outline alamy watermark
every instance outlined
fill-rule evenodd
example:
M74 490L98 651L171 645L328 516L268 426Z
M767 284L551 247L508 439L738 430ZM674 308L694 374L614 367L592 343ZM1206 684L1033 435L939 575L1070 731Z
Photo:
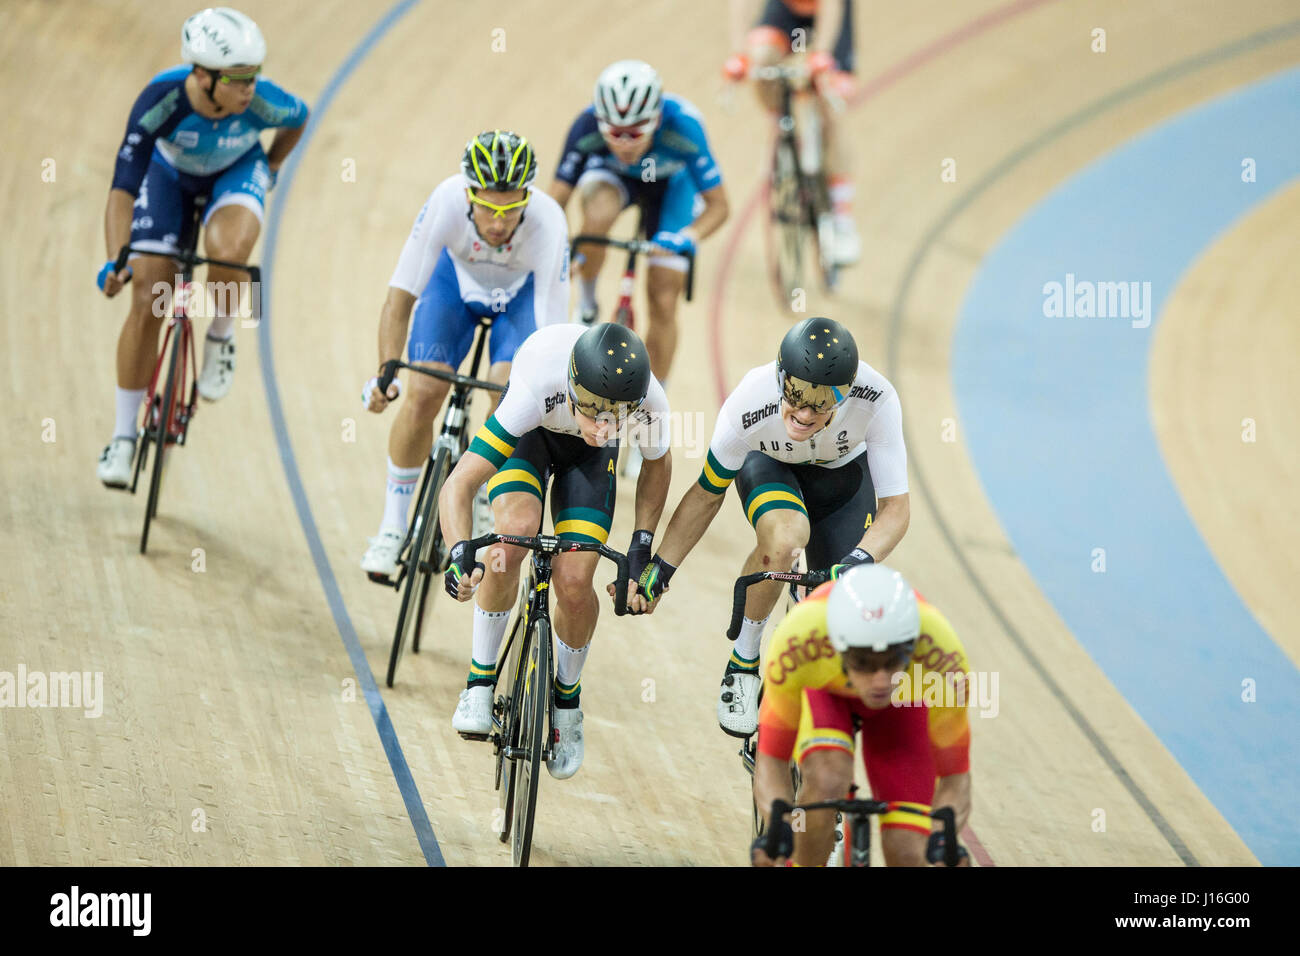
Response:
M103 672L58 672L28 671L25 664L20 663L16 672L0 671L0 708L44 708L48 707L82 709L86 718L99 718L103 712Z
M1064 282L1050 281L1043 285L1043 316L1050 318L1129 318L1133 328L1147 328L1151 322L1152 294L1150 281L1115 281L1096 282L1088 280L1076 280L1074 273L1067 273Z

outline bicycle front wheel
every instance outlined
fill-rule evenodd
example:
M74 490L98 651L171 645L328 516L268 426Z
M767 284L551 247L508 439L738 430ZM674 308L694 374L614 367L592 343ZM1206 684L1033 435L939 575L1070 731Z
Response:
M804 249L809 223L809 210L805 204L794 142L784 136L775 143L768 195L769 215L768 248L769 269L774 291L782 307L789 308L796 291L803 288Z
M167 378L152 440L156 445L140 545L140 554L146 553L151 521L156 515L162 480L168 442L168 435L175 411L178 369L183 357L182 329L178 321L170 342L171 349Z
M542 766L548 705L551 644L550 623L545 619L539 619L533 625L533 638L526 657L521 656L521 666L524 670L517 765L517 789L514 795L512 858L514 865L524 867L528 865L533 835L538 785Z
M433 464L429 480L425 485L425 493L417 507L418 530L407 558L408 566L399 614L391 648L386 681L389 688L393 687L398 666L409 638L416 628L418 619L422 619L431 584L431 578L436 572L431 561L436 541L440 540L438 497L448 471L448 451L444 448L439 450Z

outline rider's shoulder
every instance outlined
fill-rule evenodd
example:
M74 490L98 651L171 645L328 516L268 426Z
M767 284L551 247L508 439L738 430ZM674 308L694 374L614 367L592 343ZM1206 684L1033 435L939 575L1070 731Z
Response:
M703 115L693 102L686 98L677 94L665 93L664 98L664 105L663 109L665 126L670 123L688 126L693 125L703 128L704 124Z
M542 221L542 225L548 229L562 234L567 238L568 228L567 219L563 209L555 199L544 189L532 184L529 188L530 196L528 207L530 214L535 215Z
M307 106L305 101L291 93L268 78L259 78L248 111L268 127L288 126L293 127L300 125L307 119Z

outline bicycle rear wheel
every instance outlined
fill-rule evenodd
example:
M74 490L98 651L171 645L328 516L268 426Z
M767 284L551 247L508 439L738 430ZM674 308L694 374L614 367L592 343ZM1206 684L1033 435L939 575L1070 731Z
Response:
M444 448L439 450L432 466L430 478L425 486L426 492L418 507L417 521L419 528L407 558L407 574L391 649L386 681L390 689L394 684L396 672L409 637L418 625L416 619L421 619L430 588L430 579L436 571L431 560L434 553L435 542L441 540L438 518L438 496L447 473L449 452Z
M520 710L519 750L514 807L512 858L514 865L524 867L528 865L534 828L537 793L541 770L548 705L551 643L550 622L543 618L533 623L533 638L527 656L521 656L521 666L525 672L522 687L523 697Z
M153 436L153 441L156 446L140 545L140 554L146 553L151 521L156 515L161 487L169 433L175 411L178 367L183 358L182 328L178 321L171 337L170 345L171 349L166 382Z

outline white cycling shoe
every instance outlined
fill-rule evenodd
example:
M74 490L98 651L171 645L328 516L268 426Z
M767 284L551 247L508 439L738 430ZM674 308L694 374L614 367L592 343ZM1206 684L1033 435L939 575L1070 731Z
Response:
M758 701L761 680L758 673L732 672L725 674L721 684L717 708L718 723L724 732L735 737L749 737L757 731L759 706Z
M369 546L361 560L361 568L374 580L385 584L396 574L398 558L405 540L405 532L389 527L384 527L376 537L369 539Z
M493 687L486 685L476 685L462 690L452 721L453 729L462 735L485 736L492 731Z
M583 716L580 708L557 709L555 711L555 722L554 726L556 739L552 747L552 757L547 760L547 768L551 776L556 779L567 779L573 776L582 765L584 754L584 748L582 724Z
M97 474L102 483L109 488L124 489L129 485L132 475L136 442L134 438L114 437L102 452L98 463Z
M580 303L573 313L571 322L590 327L595 323L599 315L599 311L598 307L584 308Z
M235 345L233 337L225 340L215 340L205 336L203 352L203 365L197 381L198 391L203 398L210 401L216 401L222 398L229 392L233 382L233 373L235 365Z

